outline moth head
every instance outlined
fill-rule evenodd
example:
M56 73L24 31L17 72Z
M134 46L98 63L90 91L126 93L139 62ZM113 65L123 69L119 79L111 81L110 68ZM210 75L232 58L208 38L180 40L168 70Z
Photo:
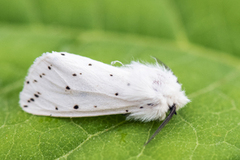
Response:
M187 97L184 90L182 88L182 84L179 83L176 76L173 74L171 70L166 70L166 77L164 77L164 85L162 87L163 93L162 91L163 96L166 100L167 105L170 106L176 105L176 110L180 109L181 108L186 105L190 101Z
M174 105L175 104L177 110L181 108L186 105L190 101L187 97L184 90L182 88L182 84L179 83L178 79L173 73L170 68L165 65L164 63L159 60L156 61L162 65L159 65L160 69L159 71L157 83L155 87L159 89L156 89L159 91L166 101L167 108L168 107L170 107Z

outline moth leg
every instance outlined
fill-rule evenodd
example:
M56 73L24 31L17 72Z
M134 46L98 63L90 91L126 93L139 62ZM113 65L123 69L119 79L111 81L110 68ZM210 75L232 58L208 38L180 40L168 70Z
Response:
M170 112L173 110L176 104L173 104L173 105L169 107ZM177 115L176 110L175 110L174 114Z
M169 121L173 116L175 113L176 115L176 104L174 103L170 108L169 106L170 112L170 113L166 119L164 121L155 132L151 137L145 144L145 146L158 134L161 130Z

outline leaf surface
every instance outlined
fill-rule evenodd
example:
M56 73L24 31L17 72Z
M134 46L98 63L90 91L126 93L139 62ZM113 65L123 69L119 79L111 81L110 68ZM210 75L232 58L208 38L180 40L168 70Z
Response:
M189 43L187 47L182 48L173 41L113 32L87 31L82 30L41 26L37 25L21 26L1 25L0 30L0 42L1 46L0 59L0 139L0 159L117 159L240 159L240 153L240 91L240 59L230 55ZM31 115L22 111L18 103L19 97L27 71L34 59L43 53L51 50L58 51L65 51L86 56L110 64L111 61L118 60L124 63L128 63L132 60L139 60L155 63L151 56L155 56L168 65L178 77L192 102L180 110L158 135L155 139L146 146L143 145L162 122L154 122L144 123L132 121L125 121L124 115L115 115L98 117L76 118L56 118Z

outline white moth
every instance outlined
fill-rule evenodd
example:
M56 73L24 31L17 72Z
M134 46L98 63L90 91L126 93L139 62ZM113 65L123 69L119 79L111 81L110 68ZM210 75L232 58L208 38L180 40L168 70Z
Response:
M172 71L163 64L157 63L153 65L149 64L144 64L134 61L129 64L118 67L110 65L81 56L63 52L53 52L44 54L35 60L34 64L30 67L28 75L26 78L23 90L20 94L20 105L24 111L32 114L57 117L85 117L118 114L128 114L127 119L132 119L146 122L156 120L162 120L166 118L166 114L170 109L170 114L147 143L156 135L171 118L175 111L186 105L189 101L181 87Z

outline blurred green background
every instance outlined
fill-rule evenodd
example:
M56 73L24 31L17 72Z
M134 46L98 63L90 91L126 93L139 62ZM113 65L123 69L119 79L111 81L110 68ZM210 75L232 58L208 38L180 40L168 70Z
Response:
M140 0L71 0L67 1L57 0L23 0L19 1L7 0L0 0L0 143L0 159L219 159L240 159L240 71L240 14L239 10L240 1L234 0L203 0L199 1L183 0L150 0L146 1ZM131 60L141 60L149 62L154 62L151 56L157 57L167 64L178 77L192 102L178 112L178 116L175 116L158 136L146 146L142 146L162 122L156 122L144 123L131 121L126 123L125 117L120 115L86 118L57 118L36 116L23 112L19 106L19 93L22 89L25 76L34 59L43 53L53 51L64 51L82 55L110 64L111 61L118 60L128 64Z
M179 1L173 0L151 0L147 1L127 0L117 0L113 1L109 0L90 0L86 1L78 0L63 1L59 0L27 0L17 1L10 0L6 1L0 1L0 19L1 23L9 23L17 25L31 24L44 25L54 25L64 27L93 30L101 30L150 36L181 43L192 43L226 52L240 57L240 14L239 10L240 2L236 0L216 0L210 1L206 0L198 1L183 0Z

